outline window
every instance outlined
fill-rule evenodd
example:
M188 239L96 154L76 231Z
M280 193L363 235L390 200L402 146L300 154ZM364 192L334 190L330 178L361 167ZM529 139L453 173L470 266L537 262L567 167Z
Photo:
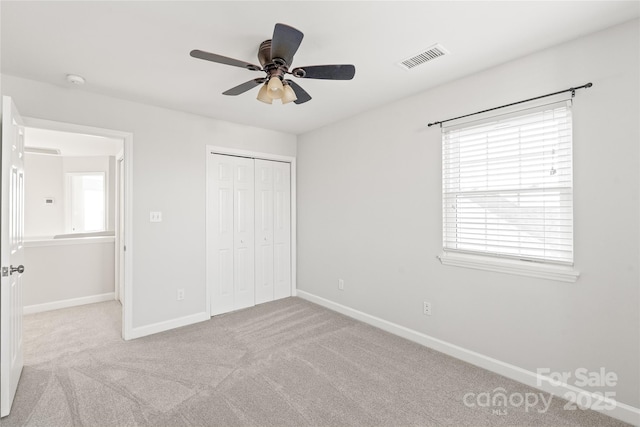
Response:
M464 253L514 260L573 266L573 193L572 170L572 125L570 101L566 101L443 128L443 247L445 254Z
M105 172L91 172L89 173L67 173L68 227L68 231L72 233L79 233L101 231L105 230Z

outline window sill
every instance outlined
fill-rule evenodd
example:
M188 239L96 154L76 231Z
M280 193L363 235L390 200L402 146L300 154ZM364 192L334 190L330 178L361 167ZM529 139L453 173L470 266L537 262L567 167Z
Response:
M481 256L448 252L443 252L438 258L443 265L455 266L509 274L525 276L545 279L566 282L576 282L580 273L570 266L553 265L533 262Z

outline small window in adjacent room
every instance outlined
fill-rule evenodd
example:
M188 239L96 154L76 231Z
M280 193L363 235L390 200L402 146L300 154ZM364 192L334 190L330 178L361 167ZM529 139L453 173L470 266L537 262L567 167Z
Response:
M444 257L458 254L476 256L475 263L509 262L511 267L526 260L530 266L536 263L573 266L573 191L572 168L572 123L570 101L565 101L453 125L443 129L443 241Z
M87 173L67 173L68 226L71 233L79 233L101 231L105 230L105 172L89 172Z

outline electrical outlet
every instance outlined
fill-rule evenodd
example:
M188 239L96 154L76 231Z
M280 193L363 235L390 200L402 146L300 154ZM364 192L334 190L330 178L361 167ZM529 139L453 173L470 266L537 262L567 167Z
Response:
M344 281L343 279L339 279L338 282L338 286L339 290L344 290Z
M162 222L162 212L150 212L150 222Z
M423 314L426 315L431 316L432 312L431 304L432 303L424 301L426 302L423 302Z
M177 288L177 300L179 301L184 300L185 294L185 292L183 288L179 288L178 290Z

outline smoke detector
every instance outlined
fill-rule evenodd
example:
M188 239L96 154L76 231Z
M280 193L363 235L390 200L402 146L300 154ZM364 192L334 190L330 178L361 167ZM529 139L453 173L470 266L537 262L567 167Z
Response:
M440 44L435 44L427 48L414 55L399 62L398 65L406 70L410 70L418 66L445 55L450 52Z
M85 79L81 76L73 74L67 74L66 77L67 82L71 84L80 86L84 84L85 84Z

